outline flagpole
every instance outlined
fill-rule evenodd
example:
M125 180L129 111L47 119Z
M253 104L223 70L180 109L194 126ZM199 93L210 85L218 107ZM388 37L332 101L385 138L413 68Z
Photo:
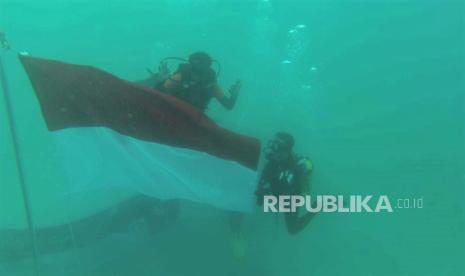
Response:
M38 258L37 245L33 220L31 212L30 198L25 179L23 163L22 164L21 153L19 145L15 119L12 108L9 89L5 69L3 62L2 55L0 55L0 80L3 92L6 111L6 115L10 129L17 170L19 182L23 198L23 202L25 209L28 228L31 238L33 253L34 271L36 275L39 275L38 264ZM10 47L5 37L4 33L0 31L0 45L4 52L10 49Z

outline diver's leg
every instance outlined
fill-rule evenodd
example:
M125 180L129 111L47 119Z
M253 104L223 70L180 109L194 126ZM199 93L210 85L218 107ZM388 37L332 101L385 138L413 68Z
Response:
M244 214L237 212L229 212L228 215L230 229L231 235L231 243L233 255L236 259L242 259L245 254L245 242L244 238L243 229Z
M242 233L243 223L243 214L238 212L229 212L229 221L230 229L233 234L238 234Z

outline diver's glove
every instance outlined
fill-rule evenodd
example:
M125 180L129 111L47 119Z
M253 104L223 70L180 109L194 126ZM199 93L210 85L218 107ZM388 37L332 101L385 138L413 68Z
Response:
M299 160L298 164L306 174L310 174L311 173L313 169L313 165L310 159L306 157L305 157L300 160Z
M148 68L147 67L147 72L150 74L151 78L155 84L158 84L163 82L169 78L170 77L170 73L166 61L161 61L158 70L158 72L154 73L153 71Z
M165 80L169 78L170 76L170 72L168 68L167 61L162 61L159 66L159 70L157 74L159 75L159 77Z
M238 80L230 87L229 92L231 100L235 102L236 101L240 90L242 85L240 80Z

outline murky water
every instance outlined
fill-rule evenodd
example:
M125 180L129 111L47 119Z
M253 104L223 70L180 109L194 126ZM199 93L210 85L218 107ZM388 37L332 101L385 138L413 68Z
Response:
M34 266L30 239L4 102L0 107L0 275L78 275L439 275L464 275L464 220L465 146L464 142L465 6L464 1L440 0L356 1L256 1L199 1L187 0L169 1L1 0L0 5L0 28L7 34L12 50L1 53L10 90L26 184L29 188L31 211L36 230L38 259ZM205 50L221 63L220 84L226 88L239 78L243 85L235 110L225 111L216 101L210 104L207 114L223 127L262 139L281 129L292 133L296 140L296 150L313 160L312 192L323 194L384 194L394 199L423 199L423 209L397 209L392 213L366 214L319 214L302 233L290 237L281 217L259 212L247 215L244 224L244 242L238 250L229 229L226 211L187 201L165 206L155 199L142 197L127 189L112 189L70 194L66 185L66 178L28 79L16 56L17 51L28 51L31 55L98 67L127 80L138 80L148 76L146 68L156 70L161 59L168 56L186 57L196 50ZM156 221L147 220L144 212L153 211L152 203L161 214Z

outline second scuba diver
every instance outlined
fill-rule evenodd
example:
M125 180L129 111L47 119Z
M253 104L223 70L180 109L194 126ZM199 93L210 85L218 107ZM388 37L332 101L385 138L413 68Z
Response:
M263 206L264 195L272 195L277 197L284 195L307 195L310 191L310 178L313 168L311 161L308 158L300 156L293 151L294 141L293 136L285 132L278 132L270 141L264 149L265 163L262 171L259 177L257 188L255 192L258 205ZM233 255L237 258L242 258L245 253L245 242L243 232L243 225L244 215L240 213L231 212L229 217L232 242ZM284 213L284 217L288 233L293 235L302 231L309 223L316 213L307 212L303 215L299 214L299 208L294 212Z
M264 151L266 163L260 176L256 193L258 205L263 205L263 195L272 195L276 196L285 195L303 195L309 192L310 188L310 178L312 170L312 163L308 158L297 155L293 150L294 140L292 136L285 132L278 132L272 140L268 144ZM285 213L285 220L288 232L294 235L304 229L316 214L308 212L300 216L298 211L294 212Z

